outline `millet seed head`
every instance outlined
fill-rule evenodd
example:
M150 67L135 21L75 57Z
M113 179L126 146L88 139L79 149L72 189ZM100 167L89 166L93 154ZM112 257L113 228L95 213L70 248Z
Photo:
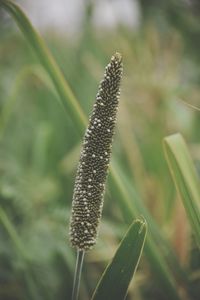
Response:
M93 109L84 138L76 176L72 205L72 211L70 225L70 239L72 246L80 250L86 250L91 249L96 242L98 227L102 212L104 192L111 152L112 142L116 120L120 91L120 83L122 75L122 58L120 54L116 53L112 57L110 62L105 69L104 77L100 84Z

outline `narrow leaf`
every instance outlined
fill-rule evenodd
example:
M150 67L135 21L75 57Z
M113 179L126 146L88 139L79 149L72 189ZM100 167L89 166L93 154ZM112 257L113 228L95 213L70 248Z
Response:
M180 134L174 134L164 139L164 148L168 164L175 184L177 189L180 195L188 217L190 223L196 238L198 244L200 247L200 203L199 199L200 195L199 180L197 176L196 171L185 142L183 138Z
M148 237L147 237L144 249L145 254L152 267L153 273L156 276L159 283L165 290L166 295L171 299L175 299L179 298L178 295L175 278L187 289L188 284L188 280L186 271L180 265L178 261L175 253L171 247L168 241L160 229L157 225L154 219L149 213L147 209L143 204L141 200L135 190L131 180L129 176L124 172L122 167L120 168L113 159L113 165L115 172L114 174L120 188L120 191L116 189L114 185L110 185L112 194L119 202L118 206L119 205L124 215L126 220L132 216L135 217L139 214L142 214L145 218L148 224ZM123 200L121 202L118 194L116 194L120 192L122 193L121 197ZM130 199L134 199L131 203Z
M40 62L49 75L52 80L54 84L61 101L61 105L63 106L66 112L70 115L72 120L76 121L76 127L82 136L82 134L84 129L83 125L87 125L87 121L85 116L79 105L79 104L66 80L65 79L56 62L47 47L39 33L34 28L25 14L18 5L8 0L0 0L0 6L4 7L8 12L14 18L22 32L37 56Z
M128 287L133 276L137 268L140 259L144 244L147 230L147 225L145 219L138 219L132 223L123 239L120 244L111 263L107 267L102 276L99 282L93 295L92 300L100 300L105 299L109 300L116 299L121 300L125 298L127 293Z
M16 248L16 251L21 259L22 257L23 262L26 266L24 269L24 277L29 291L30 299L36 300L41 300L42 298L39 294L31 272L29 261L29 256L19 235L11 221L9 219L6 213L2 207L0 207L0 224L2 223L4 227L8 234L9 235L14 247Z

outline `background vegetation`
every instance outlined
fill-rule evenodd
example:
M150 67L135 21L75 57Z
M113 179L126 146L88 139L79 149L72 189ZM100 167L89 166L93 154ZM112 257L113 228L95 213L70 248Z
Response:
M128 197L131 204L141 202L157 226L152 228L152 234L157 243L160 257L168 257L170 273L181 299L198 299L200 292L200 255L181 201L175 190L164 155L162 143L164 137L179 131L185 137L198 173L200 169L199 104L200 63L199 46L200 37L199 4L191 1L189 7L184 1L141 1L142 20L139 28L134 31L120 26L114 31L95 31L91 24L92 4L88 4L81 35L73 40L56 32L47 32L44 38L65 76L84 112L88 116L105 66L111 56L116 50L122 52L124 59L124 74L117 129L113 151L113 166L116 162L121 169L118 173L120 181L129 193ZM14 23L4 17L5 12L1 11L0 54L0 206L0 298L5 300L30 299L69 299L71 292L75 260L75 254L68 241L68 228L74 180L81 140L78 130L59 104L57 93L49 78ZM125 216L116 200L117 196L110 184L106 193L103 216L98 243L95 248L86 255L81 290L81 299L89 299L103 270L115 251L130 222L130 216ZM130 287L127 299L169 299L168 287L164 288L158 281L158 267L154 268L147 249L142 258L134 283ZM138 208L136 214L144 213L143 209ZM177 273L177 264L180 269Z

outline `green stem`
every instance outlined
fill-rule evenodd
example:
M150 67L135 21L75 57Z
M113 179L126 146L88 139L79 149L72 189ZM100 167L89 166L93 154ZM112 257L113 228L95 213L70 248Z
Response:
M78 298L80 282L81 274L82 270L83 262L85 251L81 250L78 250L77 253L76 265L74 278L73 287L72 296L72 300L77 300Z

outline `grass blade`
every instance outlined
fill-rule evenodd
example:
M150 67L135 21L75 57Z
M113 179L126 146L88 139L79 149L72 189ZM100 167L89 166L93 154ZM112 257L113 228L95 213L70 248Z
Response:
M166 296L172 299L179 299L176 284L175 278L184 286L187 291L188 281L185 271L181 267L177 259L168 242L164 237L156 224L151 216L143 205L141 201L135 191L131 182L123 172L123 170L118 167L114 161L113 163L113 168L115 172L112 173L115 179L115 182L111 176L110 179L112 184L110 184L112 195L116 198L124 216L125 221L129 220L131 216L136 217L139 213L144 215L147 220L148 224L148 237L147 237L144 249L145 254L152 268L154 274L159 283L165 291ZM130 199L135 199L131 203Z
M22 87L24 86L28 78L33 75L43 82L43 83L52 93L56 93L53 85L48 75L41 66L42 65L33 65L29 66L26 66L21 69L18 73L14 81L14 83L9 96L8 97L5 101L5 103L2 108L0 114L0 140L2 139L9 121L13 112L15 108L15 103L18 93L21 92Z
M190 223L196 238L198 244L200 247L200 209L199 194L200 196L199 181L194 166L185 142L183 138L180 134L174 134L164 139L164 148L167 161L175 184L178 191L180 195L188 217Z
M10 221L7 215L3 209L3 208L0 207L0 222L1 222L8 233L11 239L17 250L17 251L21 257L23 257L24 260L26 260L28 259L26 251L22 242L21 241L19 236L14 227Z
M76 127L82 135L84 129L82 124L86 125L87 121L85 116L78 103L71 89L65 79L61 71L47 47L41 37L32 25L27 17L17 4L7 0L0 0L0 6L4 7L12 16L15 20L32 48L36 54L40 62L49 75L53 82L60 98L62 105L67 112L71 117L71 119L75 121Z
M30 299L35 300L37 299L40 300L43 298L38 294L38 291L32 275L29 263L29 257L27 252L20 238L20 237L15 228L9 219L6 213L2 207L0 207L0 223L2 223L10 238L19 256L23 261L23 262L26 266L24 269L24 277L28 287Z
M147 225L145 219L138 219L132 223L123 239L120 244L116 252L114 257L111 262L107 267L102 276L99 282L93 295L92 300L96 300L105 299L109 300L113 299L117 299L121 300L125 298L129 284L137 268L140 259L144 244L147 230Z

